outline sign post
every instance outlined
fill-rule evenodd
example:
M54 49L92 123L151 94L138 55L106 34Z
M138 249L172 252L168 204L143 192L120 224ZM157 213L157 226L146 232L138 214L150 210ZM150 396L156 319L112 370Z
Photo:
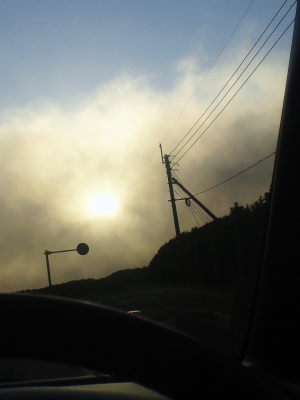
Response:
M78 254L82 255L86 255L89 251L89 246L85 243L79 243L75 249L63 250L53 251L45 250L44 254L45 254L48 279L49 287L52 286L50 268L49 256L50 254L67 252L77 251Z

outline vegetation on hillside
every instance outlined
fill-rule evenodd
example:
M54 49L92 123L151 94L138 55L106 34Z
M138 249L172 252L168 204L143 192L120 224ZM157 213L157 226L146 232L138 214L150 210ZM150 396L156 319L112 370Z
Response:
M269 193L266 194L251 205L242 206L236 203L231 207L229 215L218 219L199 228L195 228L190 232L184 232L178 237L171 240L160 248L149 264L148 272L151 277L159 281L201 282L206 285L231 285L237 280L256 281L261 258L266 227Z

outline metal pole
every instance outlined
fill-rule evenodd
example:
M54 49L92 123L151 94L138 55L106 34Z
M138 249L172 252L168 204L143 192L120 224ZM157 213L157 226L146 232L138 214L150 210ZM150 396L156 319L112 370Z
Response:
M164 159L166 167L166 171L167 175L169 188L170 194L170 198L171 202L175 228L176 236L180 236L180 230L177 212L176 205L173 188L173 184L172 177L169 155L164 155Z
M197 205L201 207L213 220L217 219L217 217L202 203L191 193L180 183L174 178L172 178L173 183L179 186L191 199L195 201Z
M46 260L46 264L48 277L49 287L52 286L51 280L50 269L49 258L49 254L51 254L51 252L50 252L46 250L45 249L44 255L45 253Z
M66 252L70 252L77 251L77 249L70 249L68 250L51 251L48 251L48 254L61 253Z
M57 253L72 252L76 251L81 255L86 255L89 251L89 246L85 243L79 243L75 249L70 249L53 251L45 250L44 255L45 253L46 260L46 264L48 277L49 287L52 286L50 270L49 255L52 254Z

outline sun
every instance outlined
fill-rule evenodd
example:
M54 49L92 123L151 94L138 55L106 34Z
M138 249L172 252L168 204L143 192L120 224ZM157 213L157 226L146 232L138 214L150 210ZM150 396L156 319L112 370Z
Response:
M88 198L86 203L87 209L90 215L97 216L99 215L108 216L115 214L118 208L118 201L115 195L111 193L105 192L101 192L103 193L98 193L93 195Z

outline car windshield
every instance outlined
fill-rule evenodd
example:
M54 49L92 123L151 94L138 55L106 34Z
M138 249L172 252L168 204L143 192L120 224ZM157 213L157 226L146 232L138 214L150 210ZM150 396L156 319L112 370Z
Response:
M86 300L118 309L136 318L145 318L167 325L196 338L206 346L227 354L243 350L261 264L272 183L272 176L289 59L296 5L292 0L170 1L46 0L42 2L35 0L2 0L0 4L1 87L0 102L0 220L1 238L0 290L4 293L22 292Z

